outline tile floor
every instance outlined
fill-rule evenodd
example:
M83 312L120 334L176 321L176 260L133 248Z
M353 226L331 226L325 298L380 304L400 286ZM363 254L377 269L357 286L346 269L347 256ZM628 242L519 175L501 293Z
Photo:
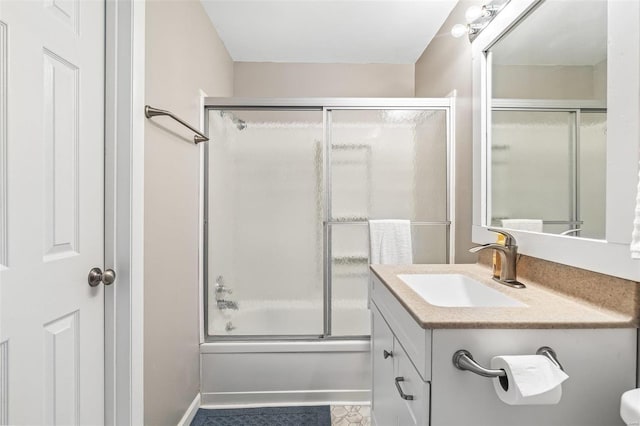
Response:
M364 406L346 405L344 406L339 405L335 406L331 406L331 426L371 426L370 411L370 406Z

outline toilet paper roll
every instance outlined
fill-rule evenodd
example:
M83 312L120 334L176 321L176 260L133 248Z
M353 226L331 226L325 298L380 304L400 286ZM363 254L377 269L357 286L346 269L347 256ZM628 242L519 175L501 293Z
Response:
M560 401L562 394L562 388L561 383L569 377L547 358L541 355L529 355L525 356L496 356L491 361L491 369L503 369L506 373L506 379L493 378L494 388L499 398L508 405L551 405L556 404Z

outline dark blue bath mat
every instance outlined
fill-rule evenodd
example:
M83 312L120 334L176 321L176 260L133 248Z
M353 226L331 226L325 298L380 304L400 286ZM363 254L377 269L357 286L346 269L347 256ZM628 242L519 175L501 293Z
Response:
M330 406L301 406L299 407L277 407L255 408L229 409L199 409L195 417L191 423L191 426L331 426L330 411Z

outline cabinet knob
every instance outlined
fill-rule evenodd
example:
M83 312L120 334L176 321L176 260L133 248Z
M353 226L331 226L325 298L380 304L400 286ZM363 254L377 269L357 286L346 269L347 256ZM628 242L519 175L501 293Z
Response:
M390 357L393 357L393 353L391 351L383 350L383 358L386 359Z

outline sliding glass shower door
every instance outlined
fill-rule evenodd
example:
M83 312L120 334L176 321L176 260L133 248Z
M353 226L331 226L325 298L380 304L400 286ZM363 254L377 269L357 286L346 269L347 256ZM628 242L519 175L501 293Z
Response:
M566 233L570 235L598 239L603 239L605 234L606 160L606 111L594 109L553 109L514 107L492 110L491 159L491 222L493 226L502 226L502 219L533 218L543 220L543 232L557 234Z
M330 327L332 336L369 335L369 316L366 308L369 273L369 246L368 219L409 219L412 224L412 238L415 263L446 263L447 257L448 222L447 217L447 112L442 110L372 109L332 109L328 114L329 156L329 198L327 231L331 243L329 247L330 305Z
M450 229L448 202L450 145L449 138L450 118L447 104L438 107L398 108L279 107L216 107L208 109L210 143L207 148L206 261L207 300L206 304L207 334L216 338L340 338L370 335L368 301L369 255L368 219L406 219L412 222L413 252L415 263L444 263L448 261Z
M208 264L208 334L279 335L321 335L323 331L323 235L322 231L323 179L323 111L213 110L209 114L209 136L215 143L208 145Z

